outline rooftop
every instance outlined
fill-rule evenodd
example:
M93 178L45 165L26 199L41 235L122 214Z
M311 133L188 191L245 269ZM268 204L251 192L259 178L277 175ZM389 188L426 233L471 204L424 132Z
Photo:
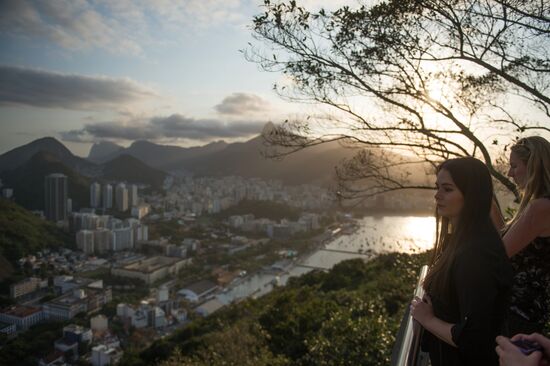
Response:
M33 307L16 305L8 308L3 309L1 312L5 314L21 318L27 317L31 315L41 311L41 309L36 307Z
M217 286L214 282L207 280L203 280L196 282L189 285L182 289L183 290L187 290L191 291L200 296L202 294L210 291L216 288Z
M123 267L123 269L133 271L145 273L150 273L155 271L163 267L172 265L177 262L183 260L180 258L176 258L161 256L156 256L142 260L137 261L133 263L127 265Z

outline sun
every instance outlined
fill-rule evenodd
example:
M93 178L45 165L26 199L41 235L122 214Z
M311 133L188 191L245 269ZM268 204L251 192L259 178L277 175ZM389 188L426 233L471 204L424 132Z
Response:
M432 100L440 103L444 101L445 91L446 86L445 85L442 81L438 79L430 80L427 84L426 90L428 98Z

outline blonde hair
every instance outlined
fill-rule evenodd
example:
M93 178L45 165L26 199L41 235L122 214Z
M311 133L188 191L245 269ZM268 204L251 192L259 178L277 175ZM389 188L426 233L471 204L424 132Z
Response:
M523 190L519 208L517 212L507 226L510 227L518 220L531 200L546 196L550 196L550 142L544 138L539 136L532 136L520 139L511 147L511 151L527 166L527 179Z

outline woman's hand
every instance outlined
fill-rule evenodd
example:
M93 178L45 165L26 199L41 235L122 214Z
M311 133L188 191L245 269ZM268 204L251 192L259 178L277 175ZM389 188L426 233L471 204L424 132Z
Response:
M421 325L425 326L428 322L434 318L434 315L431 300L429 296L425 295L423 300L415 296L411 303L411 314L415 320L417 320Z
M548 365L547 359L543 359L543 355L540 351L536 351L528 355L524 355L517 346L510 342L512 340L527 339L531 341L545 341L549 343L548 346L550 346L550 341L539 334L525 335L519 334L514 336L511 340L503 336L499 336L496 338L497 346L495 350L499 357L500 366L535 366ZM543 344L539 343L540 344L545 348Z

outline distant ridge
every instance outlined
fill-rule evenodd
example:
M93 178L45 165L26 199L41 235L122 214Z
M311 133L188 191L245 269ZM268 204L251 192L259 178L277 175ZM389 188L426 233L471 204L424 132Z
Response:
M349 158L355 154L356 150L344 148L337 142L328 143L305 149L292 154L280 160L269 159L262 156L262 152L265 148L262 137L258 136L246 142L229 144L223 151L218 152L182 163L184 167L198 175L207 176L239 175L246 177L258 177L266 179L278 179L288 184L298 184L313 183L325 185L333 180L336 166L345 158Z
M140 160L149 166L157 169L166 171L179 168L182 161L186 161L192 159L225 149L228 144L222 141L215 142L202 146L192 147L186 148L177 146L163 145L156 144L148 141L140 140L134 142L127 148L123 148L106 155L96 161L103 163L113 159L124 154L132 156Z
M295 153L281 160L266 159L261 155L264 148L262 136L257 136L247 141L228 144L222 141L214 142L203 146L187 148L161 145L146 141L136 141L127 148L115 152L111 157L119 156L126 154L138 159L151 167L168 172L181 171L200 176L214 176L235 175L268 179L279 179L288 184L298 184L311 183L326 184L331 181L334 175L334 170L341 160L353 156L354 150L346 149L336 142L318 146Z
M50 137L45 137L33 141L25 145L18 147L0 155L0 172L15 169L25 164L36 154L40 152L46 152L56 158L66 166L83 175L90 176L94 176L98 174L98 169L97 165L85 159L73 155L64 145L54 138Z
M129 183L142 183L147 184L156 189L162 188L162 185L167 174L157 169L152 168L133 156L123 154L105 163L102 167L103 169L102 180L111 181L125 181Z

